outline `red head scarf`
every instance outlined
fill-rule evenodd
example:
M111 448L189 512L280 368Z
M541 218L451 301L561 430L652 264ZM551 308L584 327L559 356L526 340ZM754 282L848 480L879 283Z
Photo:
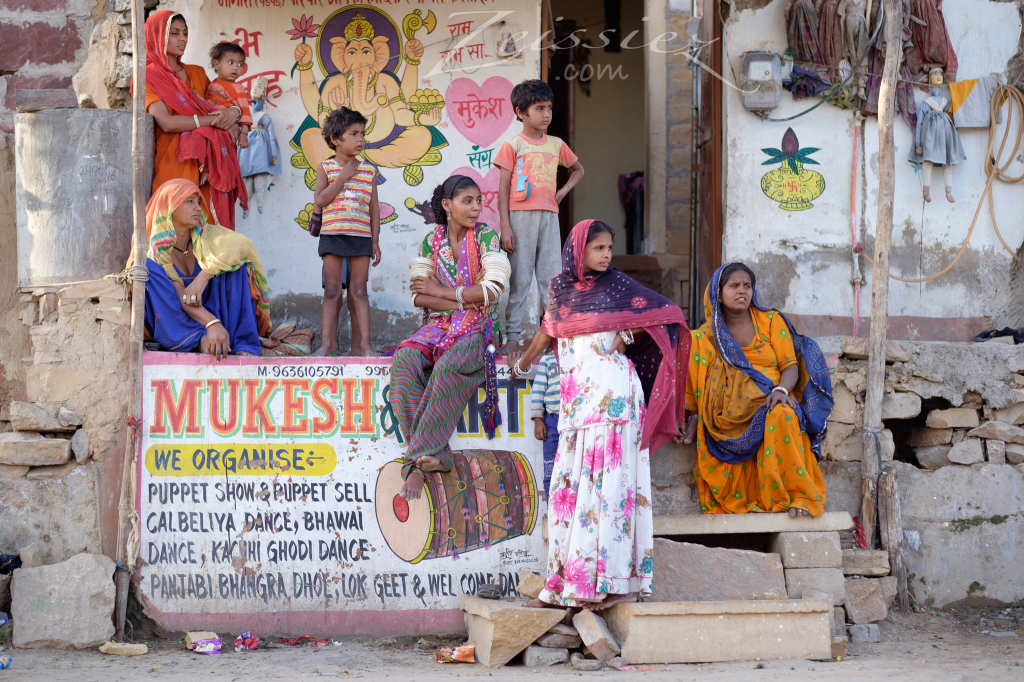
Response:
M546 334L558 338L602 332L642 328L648 333L626 349L626 355L633 363L644 388L647 405L647 418L641 446L654 451L676 436L684 414L690 335L681 311L671 300L643 286L613 266L603 272L585 271L584 253L592 220L585 220L575 226L563 248L561 274L553 278L549 284L548 305L542 329Z
M178 147L178 160L196 159L210 175L211 203L219 221L233 226L234 204L236 199L241 201L243 208L247 208L247 195L241 175L234 144L228 132L209 126L205 126L181 134ZM215 110L205 99L189 87L170 64L166 53L171 22L176 13L168 10L160 10L151 14L145 25L146 53L146 82L175 115L194 116L207 116Z

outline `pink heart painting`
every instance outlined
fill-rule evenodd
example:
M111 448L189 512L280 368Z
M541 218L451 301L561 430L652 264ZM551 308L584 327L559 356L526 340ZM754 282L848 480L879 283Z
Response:
M470 167L462 167L453 171L452 175L464 175L471 178L477 182L483 196L483 208L477 221L487 224L489 228L500 233L500 223L498 211L498 188L500 176L500 168L492 167L485 176L481 176L478 171Z
M446 109L450 120L461 135L474 144L483 147L490 146L507 130L514 117L510 99L513 84L504 77L496 76L488 79L481 85L468 78L455 79L449 87L445 95Z

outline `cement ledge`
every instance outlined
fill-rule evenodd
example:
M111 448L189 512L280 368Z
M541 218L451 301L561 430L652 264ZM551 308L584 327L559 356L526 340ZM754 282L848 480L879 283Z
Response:
M663 515L654 517L654 536L717 535L722 534L799 532L828 532L854 529L853 519L848 512L842 512L826 512L820 517L799 517L793 518L783 513L718 514L680 515L673 516Z
M641 602L615 605L611 610L619 610L633 617L688 615L767 614L798 613L830 613L829 603L822 599L769 599L763 600L714 601L700 602Z

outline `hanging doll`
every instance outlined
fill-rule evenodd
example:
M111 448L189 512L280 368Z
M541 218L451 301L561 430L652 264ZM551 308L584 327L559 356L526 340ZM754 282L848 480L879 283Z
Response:
M946 196L950 204L954 202L952 191L952 166L967 160L957 131L947 111L950 103L948 99L941 96L940 88L943 84L943 69L934 66L929 71L930 94L918 107L914 141L915 146L909 158L911 162L923 164L923 196L926 202L930 202L930 181L934 164L942 164Z
M265 110L268 80L262 76L255 79L252 89L252 112L253 122L248 137L249 144L248 149L238 149L238 158L241 172L249 197L254 198L259 212L263 213L263 197L274 176L281 174L279 144L275 134L272 120ZM248 218L248 208L243 214L243 218Z
M843 54L851 68L857 64L860 57L867 49L869 41L866 13L866 0L841 0L838 7L838 11L842 33ZM856 83L858 98L862 100L866 97L867 80L865 63L861 62L857 72Z

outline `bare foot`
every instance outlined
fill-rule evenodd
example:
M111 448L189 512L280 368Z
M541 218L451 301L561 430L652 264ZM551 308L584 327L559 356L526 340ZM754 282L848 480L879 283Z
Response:
M312 357L325 357L332 353L331 352L328 346L322 346L309 355Z
M926 202L931 202L930 192L929 190L929 186L924 186L923 189L923 197Z
M255 354L251 353L247 351L237 351L234 355L241 357L256 357Z
M204 173L200 173L199 185L200 187L204 185L207 181L209 177L209 173L202 172Z
M414 470L408 476L399 494L406 500L419 499L422 495L424 480L423 475L419 472Z
M805 516L810 516L810 514L807 510L794 507L789 507L789 517L794 518Z
M952 194L951 188L946 188L946 192L945 192L947 200L950 203L955 203L955 200Z
M438 457L434 456L424 456L417 459L416 466L423 472L437 472L446 473L450 471L450 469L444 466Z
M548 603L543 601L537 598L527 601L522 605L526 608L564 608L557 605Z
M349 354L352 357L364 357L369 358L380 357L379 353L371 348L359 349L352 347Z
M619 603L632 603L637 601L637 596L634 594L621 594L615 595L609 594L606 598L601 601L588 606L591 611L597 612L605 610Z

